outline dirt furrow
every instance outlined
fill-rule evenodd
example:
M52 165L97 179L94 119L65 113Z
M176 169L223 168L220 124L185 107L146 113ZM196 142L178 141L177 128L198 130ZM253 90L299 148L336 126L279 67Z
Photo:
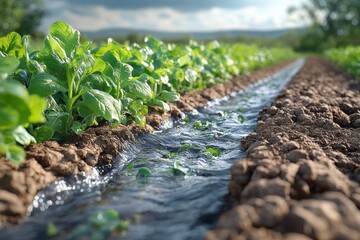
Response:
M360 82L333 64L320 58L309 58L302 69L272 104L261 112L256 131L241 140L243 148L247 151L247 158L236 161L231 169L231 182L229 186L230 193L239 203L220 217L215 229L207 234L206 239L300 239L360 239L360 93Z

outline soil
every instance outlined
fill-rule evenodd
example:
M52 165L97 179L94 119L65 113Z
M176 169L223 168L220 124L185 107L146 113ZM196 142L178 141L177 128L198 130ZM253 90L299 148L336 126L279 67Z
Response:
M315 239L360 239L360 95L360 82L333 64L320 58L309 58L303 68L272 104L261 112L256 131L241 140L243 148L247 151L247 158L236 161L231 168L231 181L228 192L237 200L237 205L221 216L214 230L207 234L206 239L241 239L292 239L296 240Z
M48 141L44 143L30 145L26 150L26 160L20 165L16 165L9 162L4 158L0 158L0 228L6 224L16 224L23 220L27 212L28 206L32 203L33 199L37 192L56 180L63 177L77 174L81 172L89 173L94 166L105 172L112 168L112 162L119 152L126 149L126 142L136 143L135 135L149 133L160 127L162 123L172 116L175 117L180 117L182 112L187 111L206 106L209 100L229 95L231 92L240 90L247 86L275 73L290 63L292 61L287 61L274 66L232 79L223 84L219 84L207 89L191 93L186 93L181 96L180 100L170 106L172 111L165 113L157 109L152 109L147 117L148 123L144 129L131 123L129 126L120 126L116 128L106 125L94 128L89 128L81 136L73 136L64 142Z

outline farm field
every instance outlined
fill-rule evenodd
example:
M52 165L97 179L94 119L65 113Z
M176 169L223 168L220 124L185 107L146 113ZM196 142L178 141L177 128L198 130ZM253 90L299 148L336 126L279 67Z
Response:
M50 6L48 0L5 1L1 10L0 33L0 239L229 239L307 240L360 239L360 42L356 38L360 21L360 4L347 0L339 7L331 0L308 0L288 6L289 22L279 12L284 7L275 2L264 4L231 2L202 2L203 6L184 2L183 7L172 3L135 1L140 6L119 2L88 3L80 8L76 0L70 5L64 0ZM151 23L168 31L152 31L163 36L182 36L172 42L171 38L161 40L151 35L140 35L153 30L138 28L145 17ZM259 27L272 25L273 31L242 31L231 27L237 21L248 21L248 26ZM49 21L64 18L100 38L92 39L63 20ZM52 15L49 19L40 7L43 2ZM120 28L121 23L131 22L133 29ZM280 15L261 13L265 9L278 11ZM215 24L215 15L223 16L221 25ZM252 36L236 36L240 32L249 32ZM190 22L202 31L191 31ZM100 35L113 32L115 38ZM162 21L154 23L159 12ZM179 15L187 20L177 22ZM302 22L296 26L291 21Z

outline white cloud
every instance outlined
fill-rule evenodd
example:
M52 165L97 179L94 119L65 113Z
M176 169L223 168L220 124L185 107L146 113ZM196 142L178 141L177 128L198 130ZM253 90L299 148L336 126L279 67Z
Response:
M61 6L47 6L53 10L53 14L46 17L41 28L45 31L53 21L64 20L77 29L87 31L94 31L107 28L114 28L119 27L151 30L172 31L202 31L225 30L238 29L265 30L296 27L305 25L299 19L291 20L287 14L286 10L289 5L284 4L251 6L237 9L230 9L215 7L198 11L188 12L178 11L170 7L138 9L110 9L100 5L91 7L83 6L80 8L70 6L63 2Z

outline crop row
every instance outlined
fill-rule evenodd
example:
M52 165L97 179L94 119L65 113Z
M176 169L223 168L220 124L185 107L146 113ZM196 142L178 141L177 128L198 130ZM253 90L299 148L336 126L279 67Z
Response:
M354 75L358 77L360 77L360 47L350 46L349 47L343 48L338 48L330 49L328 50L324 53L327 58L338 64L344 68L349 72Z
M80 32L63 22L56 22L50 27L49 34L45 37L43 48L32 51L28 36L21 36L14 32L0 39L0 154L15 162L20 162L25 158L25 153L21 146L52 139L59 140L64 139L71 134L81 134L87 127L106 122L116 125L125 124L134 121L141 126L145 125L149 107L157 106L169 112L168 102L176 101L182 92L205 88L235 76L293 56L293 52L288 49L268 49L239 44L228 45L215 42L203 44L192 41L186 45L165 44L151 36L147 37L144 44L122 45L111 39L106 43L99 46L87 41L80 41Z

